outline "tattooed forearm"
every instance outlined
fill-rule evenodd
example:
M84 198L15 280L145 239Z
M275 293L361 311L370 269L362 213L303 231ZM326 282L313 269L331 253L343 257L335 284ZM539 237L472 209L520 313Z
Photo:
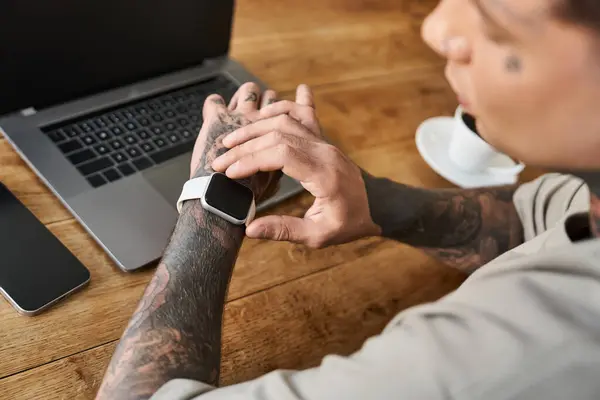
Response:
M231 225L211 214L206 213L198 201L190 201L185 203L171 241L159 266L118 346L108 370L98 398L107 399L147 399L162 385L172 378L185 378L194 379L216 385L219 378L221 325L224 302L231 273L243 235L243 229Z
M171 240L163 258L134 315L124 333L112 359L97 398L114 400L125 399L147 399L166 382L174 378L189 378L216 385L219 378L222 316L229 280L244 234L244 229L233 225L203 209L199 200L185 202ZM210 127L200 134L207 136L199 143L205 143L195 176L203 176L213 172L210 166L213 160L225 151L222 140L225 135L246 123L243 116L222 110L216 117ZM256 190L267 190L266 185L260 186L258 178L246 181Z
M511 187L468 190L430 190L415 188L399 184L386 179L375 178L364 172L364 178L367 189L372 218L382 229L384 236L422 249L446 263L463 271L472 272L493 259L523 242L523 229L512 200L515 188Z

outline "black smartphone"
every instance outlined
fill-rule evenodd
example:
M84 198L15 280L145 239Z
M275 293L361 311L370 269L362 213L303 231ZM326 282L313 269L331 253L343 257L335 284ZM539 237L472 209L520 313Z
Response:
M71 293L85 286L90 280L90 272L5 186L0 182L0 291L17 311L26 315L33 315L37 314Z

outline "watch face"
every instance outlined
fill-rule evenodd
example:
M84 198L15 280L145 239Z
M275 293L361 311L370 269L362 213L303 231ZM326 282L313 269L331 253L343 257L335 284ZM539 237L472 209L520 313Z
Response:
M205 193L205 201L211 206L228 215L240 221L247 218L253 199L253 192L245 186L233 180L222 174L214 174Z

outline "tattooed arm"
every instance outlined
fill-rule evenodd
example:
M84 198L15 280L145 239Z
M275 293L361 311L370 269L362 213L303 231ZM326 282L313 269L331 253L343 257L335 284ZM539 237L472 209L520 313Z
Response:
M266 217L253 222L247 229L248 236L302 243L314 248L344 243L367 236L382 235L421 248L450 265L465 271L472 271L519 244L523 241L522 227L512 200L515 188L502 188L471 190L430 190L414 188L384 179L377 179L361 170L342 152L327 142L321 132L310 87L300 86L297 102L282 101L260 110L261 121L244 127L229 135L224 144L232 149L213 163L215 168L237 178L247 176L256 171L265 171L278 168L299 181L315 196L315 202L302 219L287 217Z
M376 178L363 171L363 177L367 191L371 215L375 223L381 227L382 235L422 249L449 265L468 272L472 272L493 259L523 242L523 229L512 200L516 187L489 188L468 190L430 190L411 187L394 182L387 179Z
M109 366L97 398L114 400L127 399L147 399L166 382L175 378L190 378L216 386L219 379L222 317L228 285L236 258L244 235L244 228L235 226L204 210L199 200L192 200L184 203L182 211L169 244L153 278L122 337ZM212 96L207 100L204 110L205 123L200 133L192 159L193 178L213 173L210 167L212 160L224 151L221 140L226 134L246 123L243 112L228 112L223 101L219 96ZM242 182L251 186L258 198L264 197L275 185L278 175L260 174ZM241 89L240 106L248 107L249 103L256 104L258 89L255 85L244 85Z

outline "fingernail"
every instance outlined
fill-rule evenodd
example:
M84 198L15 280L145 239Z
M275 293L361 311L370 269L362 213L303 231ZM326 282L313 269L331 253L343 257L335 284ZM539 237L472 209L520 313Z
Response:
M246 235L251 238L258 239L263 239L264 237L263 233L263 229L259 227L258 229L255 225L250 225L246 230Z
M462 52L467 48L467 42L465 37L459 36L455 36L457 37L452 37L444 41L442 48L445 53L449 53Z

